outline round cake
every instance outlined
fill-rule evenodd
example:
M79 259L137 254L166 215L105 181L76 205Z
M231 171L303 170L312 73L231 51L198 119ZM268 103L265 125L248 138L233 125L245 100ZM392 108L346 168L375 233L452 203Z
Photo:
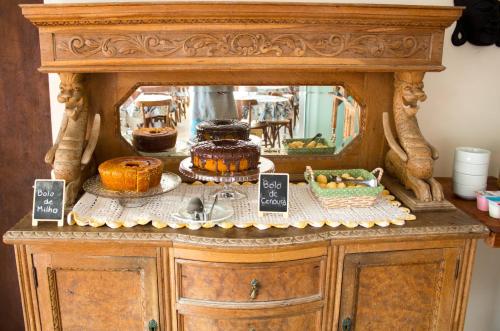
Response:
M240 140L214 140L201 142L191 148L191 158L194 166L198 168L218 173L235 172L256 169L258 166L260 155L260 150L258 146L252 142Z
M134 130L132 134L133 139L132 142L135 148L140 151L151 152L158 152L175 147L176 143L177 134L177 130L173 128L167 127L162 128L139 128Z
M145 192L154 187L159 185L163 170L163 165L162 161L155 158L146 157L130 156L111 159L106 161L99 165L98 169L103 186L107 189L117 191Z
M204 121L200 123L196 126L198 142L199 141L215 140L228 139L249 140L250 129L248 124L246 123L235 120L210 120L208 121Z

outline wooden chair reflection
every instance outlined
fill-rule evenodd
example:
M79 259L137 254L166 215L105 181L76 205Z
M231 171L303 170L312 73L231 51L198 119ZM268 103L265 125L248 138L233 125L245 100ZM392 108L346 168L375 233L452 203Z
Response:
M172 99L166 96L159 93L157 98L154 97L157 95L147 95L149 100L138 100L136 103L140 109L143 117L144 127L152 127L155 123L159 122L161 127L175 127L177 123L176 119L174 119L171 110ZM157 107L164 107L164 114L159 114L155 115L151 114Z
M267 147L271 143L270 138L268 134L267 126L266 122L263 122L252 120L252 107L258 104L257 100L253 99L246 100L236 100L236 105L238 114L238 118L243 121L248 122L251 130L262 130L262 138L264 142L264 146Z
M266 125L267 136L270 142L271 147L275 147L277 141L279 149L281 147L281 135L280 133L281 129L288 130L290 138L293 138L293 128L295 125L295 121L298 116L299 115L295 113L295 109L292 101L293 95L288 101L292 108L293 113L291 118L287 119L274 119L265 121ZM268 95L273 96L283 97L285 95L281 92L269 92Z
M278 147L281 148L281 137L280 133L281 129L287 129L291 139L293 136L293 132L292 123L290 119L285 119L283 120L266 120L266 129L268 138L270 142L271 147L275 147L278 141ZM266 146L267 148L267 143Z
M295 128L297 121L299 118L299 105L298 92L296 88L292 87L290 87L290 94L289 101L291 105L293 113L292 121L293 121L292 127Z
M185 120L187 117L187 110L189 106L189 97L188 90L184 87L180 87L182 88L178 88L173 92L172 97L176 107L175 108L175 119L177 123L181 122L183 117Z

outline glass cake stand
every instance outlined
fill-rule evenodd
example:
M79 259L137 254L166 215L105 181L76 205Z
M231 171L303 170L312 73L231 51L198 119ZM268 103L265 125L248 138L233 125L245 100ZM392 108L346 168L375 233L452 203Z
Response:
M180 185L181 179L178 175L168 172L163 173L163 174L159 185L150 189L145 192L124 192L109 190L103 186L99 175L89 178L83 185L83 189L87 192L95 195L101 197L117 199L122 207L130 207L130 208L143 206L147 203L149 198L163 194L176 188Z
M223 183L223 187L215 192L214 195L218 195L218 199L231 200L239 200L247 197L246 194L229 185L230 183L252 181L258 180L260 173L270 173L275 171L274 163L270 160L260 156L258 168L253 170L237 172L229 172L225 174L219 174L209 171L195 168L192 164L191 157L189 157L181 161L179 168L180 173L194 180L207 181L212 181L218 183Z

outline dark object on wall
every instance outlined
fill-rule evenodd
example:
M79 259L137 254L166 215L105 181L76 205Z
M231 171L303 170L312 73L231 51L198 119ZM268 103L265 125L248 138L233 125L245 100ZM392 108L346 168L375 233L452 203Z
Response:
M479 46L487 46L495 44L500 47L500 1L496 0L454 0L455 6L466 6L461 18L458 21L452 36L452 43L456 46L460 46L464 44L468 41L472 44Z

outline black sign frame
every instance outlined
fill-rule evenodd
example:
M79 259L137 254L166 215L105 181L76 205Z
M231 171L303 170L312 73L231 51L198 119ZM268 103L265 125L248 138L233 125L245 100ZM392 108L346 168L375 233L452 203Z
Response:
M259 173L258 192L258 214L260 218L266 214L282 214L283 218L288 218L289 210L290 187L289 174L287 173ZM266 177L286 177L286 209L287 210L283 211L261 210L261 185L263 176Z
M66 195L65 197L66 192L65 191L66 181L62 179L36 179L33 188L33 198L32 221L32 226L38 226L38 221L44 221L57 222L57 226L64 226L64 210ZM57 218L35 218L36 213L35 211L37 204L37 189L38 183L42 183L45 182L56 182L62 184L62 199L60 207L60 212L61 216Z

